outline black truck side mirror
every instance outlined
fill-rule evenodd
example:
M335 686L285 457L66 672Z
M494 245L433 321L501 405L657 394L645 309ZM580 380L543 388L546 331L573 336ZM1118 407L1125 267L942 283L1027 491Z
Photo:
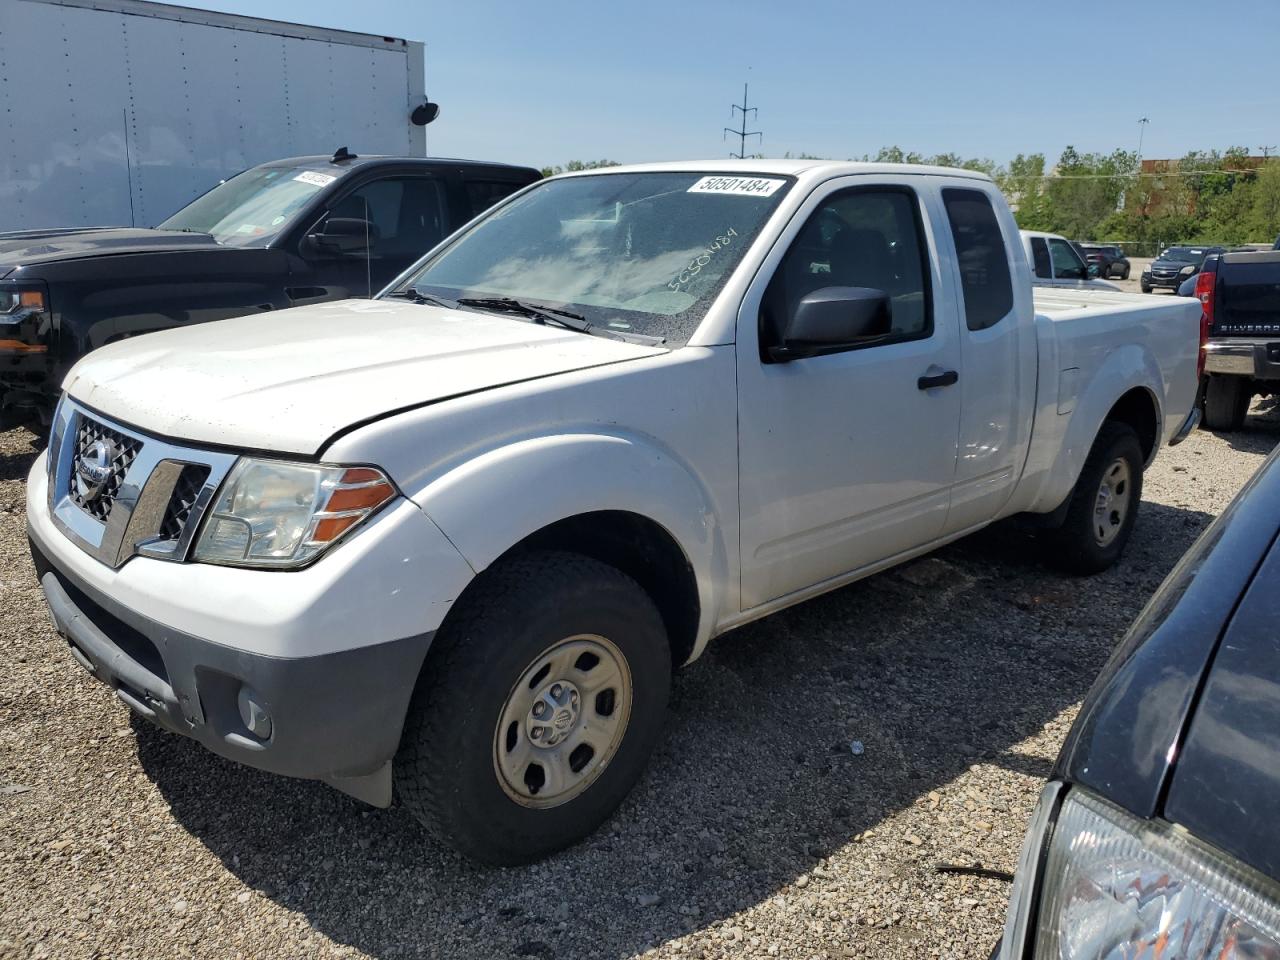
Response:
M788 322L781 344L771 346L768 352L772 360L779 362L842 351L859 345L863 341L888 335L892 330L890 299L885 291L873 288L832 286L811 292L800 300Z

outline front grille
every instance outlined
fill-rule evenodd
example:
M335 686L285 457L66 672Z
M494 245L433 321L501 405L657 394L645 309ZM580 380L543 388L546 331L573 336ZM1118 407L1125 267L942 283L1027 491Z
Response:
M103 523L108 521L116 498L127 472L144 445L141 440L120 433L82 414L78 419L77 429L70 467L70 498L84 511ZM100 448L105 455L109 469L107 477L100 487L86 481L81 474L81 465Z
M191 512L202 489L210 474L210 468L205 465L187 464L183 469L176 483L160 526L159 535L161 540L179 540L183 533L191 516Z

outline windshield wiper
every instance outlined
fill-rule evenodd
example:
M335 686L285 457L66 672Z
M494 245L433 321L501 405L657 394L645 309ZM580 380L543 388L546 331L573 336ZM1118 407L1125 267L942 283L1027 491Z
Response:
M665 338L653 337L596 326L588 321L582 315L558 308L536 305L508 297L487 298L460 298L455 302L460 306L503 311L522 315L534 322L543 325L550 323L581 333L647 345L659 345L665 342Z
M458 309L458 302L431 294L424 293L414 288L408 289L387 294L390 297L410 300L415 303L442 306L449 309Z

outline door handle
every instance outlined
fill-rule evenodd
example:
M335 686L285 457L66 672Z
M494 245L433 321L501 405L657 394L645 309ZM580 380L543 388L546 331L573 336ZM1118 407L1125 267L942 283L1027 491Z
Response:
M923 376L918 378L917 385L920 390L926 390L938 387L943 387L953 385L958 382L958 371L950 370L937 375Z

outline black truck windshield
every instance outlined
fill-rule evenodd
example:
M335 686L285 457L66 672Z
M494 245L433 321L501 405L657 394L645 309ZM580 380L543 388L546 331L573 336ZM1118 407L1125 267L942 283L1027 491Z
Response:
M269 242L315 194L329 186L341 174L305 167L265 165L250 169L221 183L161 223L158 228L211 234L219 243L230 246L262 246Z
M790 185L790 178L673 172L592 174L546 182L495 211L436 255L395 289L451 300L504 298L571 311L598 329L656 337L676 346L689 340L715 296Z

